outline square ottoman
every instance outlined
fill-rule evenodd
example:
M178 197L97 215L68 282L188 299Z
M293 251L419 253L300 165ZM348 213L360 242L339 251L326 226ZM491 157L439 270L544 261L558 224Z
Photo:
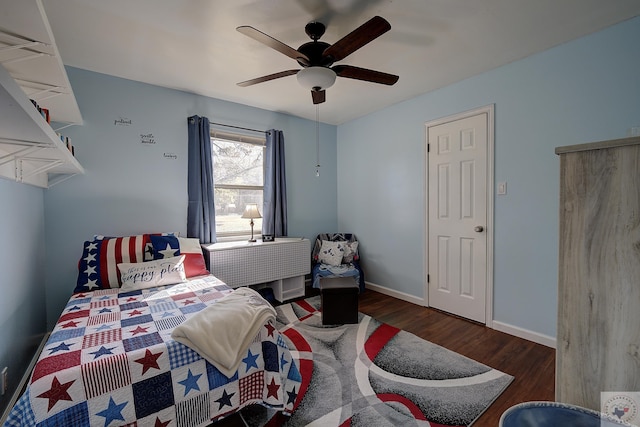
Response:
M353 324L358 323L358 300L359 286L353 277L337 277L335 278L321 278L320 282L322 321L322 325L349 324Z

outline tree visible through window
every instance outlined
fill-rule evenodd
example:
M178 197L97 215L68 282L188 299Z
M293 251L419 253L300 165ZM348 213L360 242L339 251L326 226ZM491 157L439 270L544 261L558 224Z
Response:
M221 237L249 234L251 231L249 219L241 218L247 203L257 203L261 215L263 208L264 163L264 155L265 149L264 140L229 135L224 138L214 134L211 138L212 148L214 184L214 198L216 213L216 234ZM254 231L259 234L262 227L262 218L254 220Z

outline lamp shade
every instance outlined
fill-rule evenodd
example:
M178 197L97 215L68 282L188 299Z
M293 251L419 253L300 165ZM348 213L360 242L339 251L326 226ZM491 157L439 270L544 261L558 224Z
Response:
M245 210L243 213L242 218L248 218L252 219L257 218L261 218L261 215L258 209L258 208L257 204L253 203L248 203L245 208Z
M320 66L315 66L311 67L305 68L297 72L297 78L300 85L309 90L320 88L317 90L323 90L332 86L336 79L336 73L329 68Z

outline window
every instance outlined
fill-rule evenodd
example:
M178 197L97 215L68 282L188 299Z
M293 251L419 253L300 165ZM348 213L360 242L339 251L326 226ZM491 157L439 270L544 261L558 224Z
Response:
M246 235L251 233L250 220L241 217L247 203L256 203L261 214L263 214L263 197L265 142L264 138L248 137L244 135L212 131L211 139L212 147L214 183L214 200L216 212L216 234L221 237ZM262 226L262 218L254 220L254 232L260 233Z

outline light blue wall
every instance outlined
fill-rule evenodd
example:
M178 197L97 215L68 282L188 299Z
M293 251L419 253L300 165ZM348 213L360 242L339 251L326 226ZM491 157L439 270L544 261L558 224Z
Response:
M45 193L47 258L47 318L51 329L75 285L78 261L84 241L96 234L123 235L163 231L186 232L187 188L187 117L195 114L208 117L211 121L262 130L276 128L284 131L287 176L289 235L314 238L317 233L335 229L337 225L336 172L336 126L321 125L321 156L323 160L322 175L316 179L315 122L291 116L72 68L67 68L68 74L84 119L84 125L63 130L71 139L76 148L76 156L87 172L50 189ZM141 135L152 134L156 144L141 144ZM114 124L118 118L131 120L131 125L123 126ZM165 153L177 155L175 160L164 157Z
M338 216L340 229L354 231L362 242L363 260L368 281L420 298L424 296L425 266L425 123L446 116L495 103L495 182L508 181L508 195L495 197L494 298L494 320L552 337L556 335L558 231L559 163L554 147L625 137L627 129L640 123L640 17L600 32L377 112L338 127Z
M82 242L94 234L123 234L164 230L186 232L186 116L199 113L213 120L257 129L278 128L285 132L289 196L290 234L312 237L319 232L336 229L356 232L361 240L368 281L419 297L423 296L425 215L424 150L424 122L492 103L496 106L495 181L508 181L509 195L495 198L495 320L555 337L557 265L558 159L552 152L556 146L623 137L628 127L640 125L640 44L640 17L601 32L339 126L321 126L322 176L315 178L315 123L299 118L71 68L67 70L85 121L84 125L63 130L72 140L87 174L75 177L46 191L0 179L0 231L6 244L0 247L0 267L5 273L0 279L0 367L10 365L10 380L14 387L23 371L18 365L30 357L35 338L45 330L45 294L47 327L51 328L73 288ZM157 145L141 147L139 134L153 133ZM117 117L132 119L132 126L120 127L112 124ZM177 160L165 160L163 153L177 154Z
M44 235L44 212L43 189L6 180L0 178L0 234L2 241L0 249L0 369L8 366L9 391L0 397L0 415L4 411L46 330L45 304Z

